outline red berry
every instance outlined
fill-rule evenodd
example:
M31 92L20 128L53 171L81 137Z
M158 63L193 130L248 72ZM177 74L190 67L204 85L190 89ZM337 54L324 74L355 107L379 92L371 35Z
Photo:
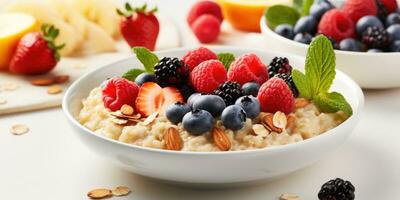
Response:
M192 23L191 27L193 32L200 42L205 43L210 43L216 41L219 35L220 31L220 23L218 19L214 16L209 14L204 14L199 17Z
M398 4L396 0L381 0L381 1L385 7L389 14L390 13L395 12L397 10L398 6Z
M135 101L138 95L139 89L139 88L135 83L122 78L113 78L108 81L106 85L102 91L102 97L104 105L104 106L112 111L114 111L118 110L125 104L129 105L133 107L135 106Z
M274 113L278 111L284 112L286 114L293 112L295 107L294 106L295 100L292 93L290 89L287 85L284 80L276 77L273 77L261 86L257 97L260 103L261 109L264 112Z
M351 20L355 23L362 17L369 15L376 15L377 13L377 6L375 0L347 0L342 8L342 11L349 16Z
M242 85L248 82L252 82L252 81L256 82L261 85L262 84L266 81L268 80L268 71L266 66L255 54L249 53L243 55L239 57L233 62L231 64L228 73L228 80L230 81L234 81L239 83Z
M210 60L217 59L217 55L213 52L207 48L203 47L199 47L199 48L192 50L188 51L182 58L183 62L187 65L189 66L191 71L198 65L202 62L205 61Z
M207 60L209 61L205 61L200 64L191 72L190 76L191 82L193 86L197 92L206 93L210 93L214 91L220 84L225 82L227 80L226 71L223 64L220 61L216 60Z
M344 13L343 12L336 9L333 9L324 14L320 21L318 28L318 33L323 34L326 36L333 38L336 42L339 42L344 39L347 38L353 37L355 33L355 29L353 21Z
M221 24L223 20L221 9L218 4L212 1L200 1L196 3L192 6L192 7L188 14L187 19L188 24L191 25L196 19L202 15L206 14L210 14L214 16L218 19Z

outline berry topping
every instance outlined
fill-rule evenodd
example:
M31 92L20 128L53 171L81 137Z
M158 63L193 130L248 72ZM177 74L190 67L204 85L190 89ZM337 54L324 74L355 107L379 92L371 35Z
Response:
M195 93L195 89L192 86L188 85L184 85L178 88L178 89L180 92L184 100L187 101L190 96L194 93Z
M400 40L400 24L396 24L394 25L393 25L387 28L387 32L388 32L392 40L395 41Z
M377 27L382 28L384 27L382 23L377 17L373 16L365 16L361 18L360 19L356 25L356 31L359 36L363 36L361 35L368 29L366 28L373 27Z
M294 27L294 33L296 34L300 33L304 33L315 34L317 27L318 22L317 21L313 16L304 16L306 17L301 17L296 23Z
M268 67L269 77L272 77L276 75L277 74L288 74L290 75L292 70L292 66L289 64L289 60L285 57L275 57L270 63Z
M340 42L342 39L352 37L354 34L354 24L352 20L346 14L341 11L337 9L332 9L323 15L319 24L318 29L318 33L323 34L326 36L333 38L335 41Z
M362 52L364 49L363 45L358 41L352 38L348 38L343 40L339 43L339 49L342 50L349 51Z
M227 81L219 86L213 93L216 95L220 96L225 101L226 105L230 105L234 104L237 99L242 96L243 96L243 92L241 88L241 85L238 83L230 81Z
M144 84L146 82L156 82L156 76L153 74L147 73L143 73L139 75L135 78L135 83L140 86Z
M392 52L400 52L400 40L395 41L393 44L389 45L391 46L389 47Z
M260 86L258 83L252 82L247 82L249 83L245 83L242 87L243 93L245 95L251 95L255 97L257 96Z
M342 10L353 22L357 22L361 17L369 15L376 15L377 13L377 6L375 0L347 0L342 8Z
M257 97L260 103L261 107L261 111L265 112L274 113L278 111L284 112L284 113L288 114L294 111L294 97L290 89L287 85L281 78L273 77L261 86Z
M225 127L234 131L242 129L245 123L246 119L246 113L242 107L237 105L230 105L224 109L221 115L221 119L222 123Z
M311 35L308 33L300 33L296 34L293 40L300 43L306 44L310 44L312 40L312 35Z
M160 113L161 115L165 115L165 111L168 106L177 102L183 102L183 98L177 89L173 87L169 87L161 88L157 83L151 82L145 82L141 87L138 95L136 99L136 111L142 115L142 116L146 117L156 112Z
M254 54L250 53L243 55L239 57L233 62L231 64L228 73L228 80L237 82L242 85L248 82L249 82L253 81L258 83L259 84L263 84L267 79L268 81L268 73L267 68L263 62Z
M197 98L197 97L201 96L201 93L192 93L194 94L190 95L187 101L187 104L191 107L192 107L194 102Z
M139 88L135 83L122 78L113 78L109 80L108 80L105 86L102 90L102 99L105 107L113 111L119 110L124 104L130 105L131 107L135 106L135 101L138 95Z
M321 189L318 194L318 196L319 200L354 200L355 198L355 188L352 184L352 183L348 181L344 181L343 179L337 178L332 180L331 180L322 185Z
M210 14L217 18L219 22L222 23L223 19L223 17L221 9L218 4L212 1L199 1L192 6L187 16L187 21L189 25L192 25L193 22L201 16L205 14Z
M370 48L378 48L382 49L386 47L390 44L390 36L388 32L383 28L374 27L370 27L363 33L362 38L363 43L367 45Z
M258 99L253 96L243 96L237 100L235 104L241 106L244 110L245 111L248 118L253 119L257 117L260 113L261 107L260 109L260 105Z
M288 24L281 24L277 26L276 27L274 31L278 34L288 39L293 39L294 37L294 33L293 26Z
M400 24L400 14L398 13L392 13L386 18L385 23L386 27L388 27L395 24Z
M210 60L214 60L218 59L216 54L207 48L203 47L199 47L199 48L192 50L188 51L182 58L183 62L188 66L189 66L191 72L196 66L197 66L204 61Z
M192 107L193 107L194 111L196 109L205 110L211 113L213 115L212 116L216 117L220 116L223 110L225 109L226 105L223 99L220 97L216 95L202 95L198 97L197 97L194 102Z
M182 102L177 102L177 103L169 105L167 108L165 113L168 120L175 124L177 124L181 122L185 114L191 111L191 108L186 104L180 103Z
M387 12L387 13L391 13L396 11L398 8L398 4L396 0L376 0L382 3L385 8Z
M298 89L297 89L296 85L295 85L291 75L287 74L278 74L273 77L275 77L279 78L285 81L288 86L291 90L293 94L294 97L298 97L299 95Z
M157 81L158 84L163 87L168 86L175 86L177 87L186 84L189 72L187 67L182 60L177 59L179 58L174 58L164 57L154 66L155 74Z
M224 66L220 61L216 60L209 60L203 62L196 67L190 74L190 79L193 86L197 92L204 93L212 93L220 84L225 82L227 78L226 71Z
M214 125L214 119L212 115L207 111L203 110L194 110L184 115L182 122L184 129L193 135L200 135L205 133L211 131Z
M193 32L197 38L201 43L210 43L215 41L218 37L220 33L220 21L214 16L210 14L204 14L196 19L191 25L191 28Z
M323 1L318 1L318 2L313 4L310 8L310 15L314 17L314 18L319 20L323 15L324 14L329 10L334 8L334 6L327 0L321 0Z

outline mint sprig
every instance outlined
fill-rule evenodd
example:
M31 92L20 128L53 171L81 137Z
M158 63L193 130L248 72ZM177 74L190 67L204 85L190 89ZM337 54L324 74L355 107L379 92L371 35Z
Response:
M282 5L276 5L267 9L265 15L268 27L269 26L274 31L275 27L281 24L289 24L293 26L294 26L297 21L300 17L300 15L298 11L294 8L288 6Z
M143 73L147 72L148 73L154 73L154 67L159 61L158 57L156 55L146 48L142 47L135 47L134 46L133 51L136 55L137 59L143 64L144 68L144 70L140 69L132 69L122 75L122 77L131 81L135 81L136 77Z
M335 92L329 93L329 90L332 84L336 74L335 69L335 54L331 43L327 37L321 35L315 38L310 45L307 53L305 65L305 74L295 69L292 73L292 77L295 84L299 91L300 97L302 97L311 100L324 112L332 113L333 112L342 111L349 115L352 115L352 109L350 105L340 93Z
M220 53L216 56L218 56L218 60L222 62L225 67L226 70L228 70L230 66L231 63L235 60L235 56L231 53Z

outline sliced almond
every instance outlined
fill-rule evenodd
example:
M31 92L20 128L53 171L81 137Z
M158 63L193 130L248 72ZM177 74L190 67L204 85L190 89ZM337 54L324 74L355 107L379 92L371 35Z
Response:
M254 124L252 127L253 130L256 136L258 136L267 137L269 134L269 132L263 125L259 124Z
M120 109L122 114L124 115L128 115L129 116L133 114L134 112L134 110L132 106L125 104L120 108L122 109Z
M102 188L98 188L100 189L94 189L88 192L87 196L91 198L92 199L101 199L106 198L112 196L112 191L108 189Z
M144 120L143 125L147 126L148 125L152 123L157 117L158 116L158 112L156 112L150 115Z
M287 120L286 116L283 112L279 111L277 112L273 115L273 125L278 128L285 129L287 124Z
M0 85L1 90L8 91L13 91L19 88L19 85L17 83L13 82L6 82Z
M229 151L231 147L231 143L229 138L228 137L223 131L218 128L214 128L212 131L212 134L215 145L222 151Z
M128 123L128 120L124 119L123 119L116 118L112 119L112 122L119 125L124 125Z
M165 135L164 133L165 147L168 150L172 150L177 151L181 150L183 145L182 144L182 140L178 131L176 128L171 127L167 129Z
M16 124L12 126L10 130L11 133L15 135L21 135L27 133L29 131L29 127L25 125L21 124Z
M128 187L124 186L120 186L116 187L116 188L112 190L112 194L115 196L124 196L128 195L131 191Z
M53 84L54 82L55 81L51 78L40 78L32 80L29 82L33 85L38 86L49 86Z
M138 113L134 115L128 116L129 115L124 115L119 109L118 111L112 112L110 114L111 116L123 119L131 120L136 121L141 118L141 115Z
M286 129L292 129L294 127L295 117L292 115L288 115L287 118L287 122Z
M58 94L62 92L62 90L61 86L57 85L52 85L54 86L50 86L47 91L47 93L52 95L54 94Z
M6 98L4 97L0 97L0 105L3 105L7 103L8 102Z
M287 193L289 194L283 194L280 196L280 200L298 200L301 198L296 194L291 194Z
M310 102L306 99L304 98L296 98L295 101L295 108L297 109L306 107Z
M55 77L54 77L53 81L56 83L61 84L69 81L70 77L69 75L59 75Z
M281 133L283 131L282 128L277 128L279 127L274 126L273 121L273 114L269 113L270 114L265 115L261 121L261 122L264 126L266 128L271 131L278 133Z

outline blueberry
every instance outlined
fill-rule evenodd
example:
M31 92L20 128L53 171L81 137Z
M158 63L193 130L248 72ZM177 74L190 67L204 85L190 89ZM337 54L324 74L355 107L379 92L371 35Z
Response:
M203 110L194 110L184 115L182 122L184 129L193 135L200 135L207 132L211 131L214 125L214 119L212 115L207 111Z
M315 34L317 26L317 20L312 16L304 16L306 17L301 17L297 22L294 27L294 32L295 34L302 33L308 33L312 35Z
M187 101L188 99L195 91L191 86L187 85L184 85L180 87L179 90L184 100Z
M226 106L226 105L223 99L220 97L216 95L202 95L198 97L197 97L194 102L192 107L194 108L192 109L198 109L205 110L209 112L215 117L219 117Z
M237 99L237 100L235 104L241 106L244 110L245 111L248 118L253 119L257 117L260 113L260 105L258 99L252 96L244 96Z
M187 104L191 107L192 107L194 102L197 98L197 97L201 96L201 93L192 93L194 94L190 95L187 101Z
M390 36L393 41L400 40L400 24L394 24L396 25L391 25L391 26L387 28L387 32L388 32Z
M369 27L373 27L373 26L377 27L382 28L384 27L382 23L379 19L378 17L374 16L364 16L357 21L356 26L356 31L359 36L362 36L363 32Z
M245 83L242 87L243 93L245 95L253 95L255 98L258 94L258 93L260 86L258 83L254 82L247 82L249 83Z
M360 43L356 40L352 38L348 38L343 40L339 43L339 46L340 50L348 51L352 51L359 52L363 51L363 49Z
M140 86L144 84L146 82L156 82L156 78L154 74L147 73L144 73L140 74L140 75L136 77L135 82L136 84Z
M281 24L277 26L274 31L278 34L288 39L291 39L291 41L294 37L294 33L293 26L292 26L288 24Z
M306 33L299 33L295 35L294 40L294 41L299 42L305 44L310 44L312 40L312 36L310 34Z
M394 41L390 46L391 47L389 47L391 52L400 52L400 40L396 40L398 41Z
M319 3L315 4L312 5L310 9L310 15L314 17L316 18L314 19L320 19L323 15L325 13L330 10L334 8L334 6L328 1L320 1Z
M167 107L166 112L166 116L168 120L175 124L177 124L181 122L184 115L192 110L191 109L187 104L180 103L182 102L178 102L176 103L171 105Z
M373 53L379 53L384 52L382 50L378 49L370 49L366 52Z
M242 129L245 123L246 119L246 113L242 107L237 105L231 105L227 107L226 107L222 113L221 118L222 123L225 127L234 131Z
M386 24L385 22L386 27L388 27L394 24L400 24L400 14L398 13L391 13L386 19Z

